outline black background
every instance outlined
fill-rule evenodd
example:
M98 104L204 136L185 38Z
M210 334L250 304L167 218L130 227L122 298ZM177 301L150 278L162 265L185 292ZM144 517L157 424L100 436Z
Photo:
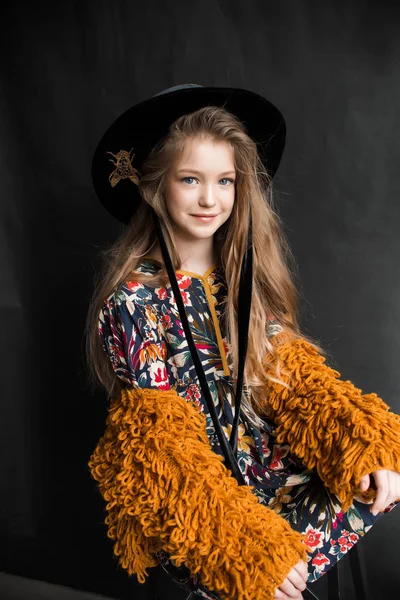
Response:
M97 142L110 123L129 106L170 86L185 82L246 87L269 97L284 113L289 131L286 151L275 182L277 204L299 266L302 288L302 326L328 349L335 367L365 391L378 392L395 412L400 412L399 388L400 212L399 202L400 180L400 9L394 2L340 1L194 0L190 2L90 0L86 1L4 3L0 11L1 106L0 111L0 195L1 435L0 568L6 572L122 598L177 598L156 569L145 586L138 586L114 561L103 523L103 505L86 464L104 428L106 401L103 392L92 395L86 385L82 333L99 250L112 243L120 229L96 200L90 180L90 162ZM385 598L399 588L400 512L386 515L361 542L372 598Z

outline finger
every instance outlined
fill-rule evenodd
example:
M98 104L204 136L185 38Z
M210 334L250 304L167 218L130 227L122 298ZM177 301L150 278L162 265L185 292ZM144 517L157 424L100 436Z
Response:
M382 512L388 508L390 506L397 500L396 496L390 493L389 493L384 502L384 505L382 509L378 510L378 512Z
M275 591L274 600L291 600L293 599L289 599L289 597L283 592L279 589L278 589Z
M373 473L376 485L377 492L375 499L370 509L373 514L376 515L382 510L383 510L388 496L390 493L389 483L386 471L377 471Z
M274 600L303 600L303 597L301 593L299 592L297 593L299 594L294 597L290 597L279 589L277 589L274 596Z
M369 474L367 474L363 476L360 481L360 488L362 491L366 491L370 486L370 478Z
M297 564L296 564L294 568L303 574L307 574L308 572L308 567L307 562L303 560L299 560Z
M305 582L309 581L308 580L308 568L307 563L301 560L296 564L294 568L298 571Z
M303 591L306 587L306 584L301 574L294 568L290 572L287 577L287 580L289 580L297 590Z
M295 587L288 577L287 577L283 583L278 588L282 591L292 600L297 598L300 590ZM301 580L302 586L305 583Z
M370 510L375 516L382 510L384 510L386 504L386 500L388 497L390 492L387 478L387 474L382 475L377 472L374 475L377 487L377 492L375 500Z

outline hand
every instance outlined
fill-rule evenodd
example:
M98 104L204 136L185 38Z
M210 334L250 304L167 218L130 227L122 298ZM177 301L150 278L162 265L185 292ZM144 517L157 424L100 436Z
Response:
M360 487L363 492L369 489L371 482L371 474L373 476L377 490L376 497L369 511L376 516L380 512L381 512L396 500L400 499L400 473L390 470L382 469L363 476L360 481Z
M286 578L276 591L274 596L274 600L302 600L303 597L301 593L305 589L308 576L308 572L307 565L304 561L300 560L291 570Z

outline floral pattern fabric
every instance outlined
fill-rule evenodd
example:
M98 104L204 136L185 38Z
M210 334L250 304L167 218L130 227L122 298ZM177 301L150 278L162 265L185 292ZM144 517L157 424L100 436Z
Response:
M306 535L306 543L313 551L308 556L308 582L313 582L321 576L350 550L382 515L374 516L369 512L369 505L356 500L347 512L343 513L339 499L328 491L314 470L309 470L291 453L288 445L276 443L274 423L265 417L256 428L243 414L240 419L238 442L238 463L246 483L253 486L259 501L285 518L294 529ZM128 386L165 390L172 389L188 401L195 402L206 417L206 431L213 450L222 455L207 404L203 397L181 322L171 286L157 288L135 281L134 271L131 280L124 283L105 301L99 317L99 333L102 344L118 377ZM224 330L223 307L227 291L222 273L213 266L204 276L180 270L176 274L191 330L206 376L221 426L229 439L234 416L234 401L232 367ZM220 597L203 586L198 576L192 576L185 567L176 567L165 552L160 552L155 557L174 581L194 597L216 600ZM153 274L160 268L159 262L146 258L137 265L135 271ZM268 335L273 336L283 331L278 323L270 320ZM397 505L393 503L385 512L392 510Z

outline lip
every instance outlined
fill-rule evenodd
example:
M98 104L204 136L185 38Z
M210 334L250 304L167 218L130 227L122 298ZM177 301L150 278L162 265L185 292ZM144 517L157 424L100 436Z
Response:
M210 221L218 215L215 214L213 215L190 215L196 218L200 219L207 222Z

